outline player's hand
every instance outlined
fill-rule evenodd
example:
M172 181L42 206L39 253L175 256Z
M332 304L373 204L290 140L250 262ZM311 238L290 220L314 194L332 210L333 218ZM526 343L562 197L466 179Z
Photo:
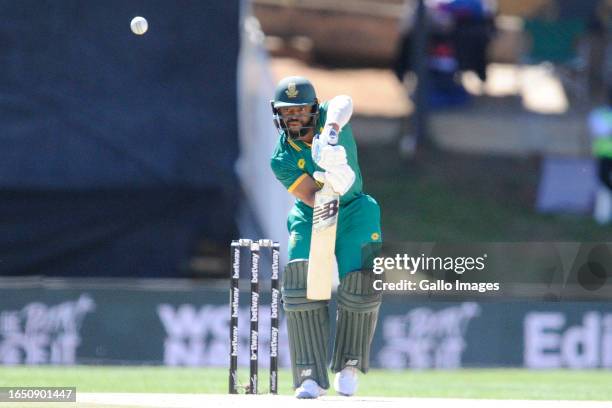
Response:
M346 165L347 163L347 157L345 148L343 146L339 146L325 145L321 150L320 155L318 162L316 162L318 166L326 170L337 166Z
M352 186L355 180L355 173L348 164L342 164L328 168L325 172L314 172L313 176L315 180L324 183L329 183L334 191L335 192L340 195L344 195Z
M315 163L320 167L326 169L331 166L346 163L346 153L343 147L339 146L335 146L338 140L338 132L336 126L338 125L326 125L321 133L314 138L312 145L312 157ZM341 147L342 151L339 149L332 149L335 147Z
M336 145L338 141L338 136L339 128L337 124L333 123L331 124L326 124L323 129L320 135L318 135L318 139L323 143L327 144Z

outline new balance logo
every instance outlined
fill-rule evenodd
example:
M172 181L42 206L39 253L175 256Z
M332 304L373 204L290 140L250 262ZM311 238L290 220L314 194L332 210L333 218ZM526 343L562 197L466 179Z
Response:
M314 208L313 215L313 223L321 222L331 218L337 215L339 207L339 200L335 199L334 200L324 203L321 205Z
M359 362L359 360L357 359L349 359L351 360L347 360L345 364L347 366L357 366Z
M312 374L312 369L304 369L302 370L301 371L300 376L303 377L311 376Z

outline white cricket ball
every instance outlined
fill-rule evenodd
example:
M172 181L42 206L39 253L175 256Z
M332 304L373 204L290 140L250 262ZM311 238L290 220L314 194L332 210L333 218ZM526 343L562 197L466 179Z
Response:
M139 16L132 18L130 25L131 29L133 33L139 35L143 35L148 29L148 23L146 19L140 16Z

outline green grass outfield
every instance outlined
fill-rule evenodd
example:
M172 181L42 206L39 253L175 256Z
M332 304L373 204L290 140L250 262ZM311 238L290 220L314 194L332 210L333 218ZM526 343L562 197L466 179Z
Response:
M532 371L517 369L464 369L449 371L403 371L373 370L367 375L361 377L359 395L364 396L397 397L433 397L511 399L582 400L612 400L612 371L573 371L565 370L543 371ZM209 393L222 394L227 392L227 369L147 367L104 367L88 366L66 367L16 367L0 367L0 386L77 386L77 392ZM289 371L281 370L279 388L282 394L292 394ZM268 386L267 370L260 370L260 392L267 392ZM247 370L240 370L241 376L246 383Z

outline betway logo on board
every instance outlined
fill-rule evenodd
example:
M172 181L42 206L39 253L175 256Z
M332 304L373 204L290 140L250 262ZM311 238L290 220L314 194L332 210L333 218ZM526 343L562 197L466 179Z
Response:
M580 324L568 325L566 315L562 312L532 312L527 314L524 321L524 365L529 368L612 368L612 314L606 314L594 311L590 311L583 314Z
M278 342L279 330L276 328L272 328L271 344L270 351L270 356L273 357L278 357Z
M258 283L259 259L260 258L258 254L253 252L252 256L251 279L251 283Z
M251 316L250 321L253 322L258 322L259 304L259 294L255 292L253 292L251 298Z
M280 293L278 289L272 289L271 296L271 301L272 307L271 318L278 318L278 302L280 295Z
M251 353L250 358L253 362L254 361L258 360L258 349L259 351L258 344L258 339L259 335L257 331L253 330L251 332L251 338L250 349Z
M278 279L279 263L279 259L278 250L273 250L276 256L273 256L273 262L271 270L272 274L271 278L274 279Z
M240 275L240 248L235 248L234 251L233 263L232 268L232 278L237 279L239 279Z

